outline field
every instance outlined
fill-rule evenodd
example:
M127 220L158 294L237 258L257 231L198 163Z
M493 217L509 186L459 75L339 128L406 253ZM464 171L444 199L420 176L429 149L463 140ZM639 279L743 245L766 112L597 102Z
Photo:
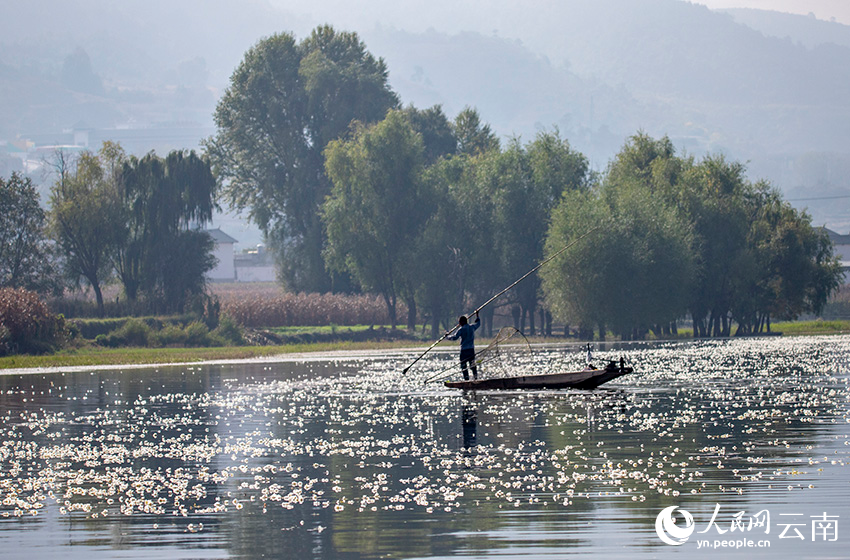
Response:
M385 303L380 297L372 295L359 295L300 293L285 292L278 284L270 283L239 284L235 283L219 284L210 284L210 291L219 298L222 310L244 327L347 326L363 325L370 326L386 325L390 323ZM404 317L407 309L400 304L397 308L397 317Z

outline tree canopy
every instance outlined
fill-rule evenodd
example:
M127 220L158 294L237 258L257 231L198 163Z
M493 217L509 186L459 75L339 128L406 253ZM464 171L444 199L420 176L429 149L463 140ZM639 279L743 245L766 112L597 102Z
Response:
M125 233L120 207L117 172L125 155L117 145L106 142L98 154L83 152L75 162L67 161L64 154L57 154L58 179L52 189L51 200L51 233L64 258L64 269L68 277L76 284L82 278L90 285L95 295L99 312L103 315L104 305L102 287L112 273L109 256L124 241Z
M565 197L554 214L547 241L547 254L594 223L603 223L602 232L561 256L549 270L543 271L545 300L563 320L579 322L586 327L599 326L603 336L606 324L623 337L640 337L651 329L661 334L669 323L690 314L696 336L730 336L733 321L742 335L769 329L769 317L793 319L805 312L819 312L840 282L841 272L825 233L812 227L808 216L783 201L777 191L764 182L753 184L746 180L744 165L710 154L701 161L678 157L668 138L652 139L641 132L630 139L610 165L599 186L586 195Z
M216 185L208 161L193 152L172 151L164 159L152 153L140 158L126 155L118 144L106 142L98 153L84 152L75 161L61 153L57 155L58 178L52 189L50 217L52 235L61 251L66 274L73 279L83 279L93 288L101 314L104 308L102 286L114 274L121 281L126 299L134 303L143 295L149 311L169 312L182 310L189 299L203 292L205 285L205 273L214 267L213 240L199 229L210 220L215 207Z
M372 56L355 33L339 32L328 26L320 26L299 43L288 33L277 34L262 40L249 50L231 78L230 85L220 100L214 116L218 132L205 143L225 198L232 207L247 211L277 251L284 281L293 289L324 291L333 288L332 278L326 273L322 256L324 237L318 210L332 188L325 172L323 152L328 144L346 132L351 122L373 123L382 120L389 109L399 107L397 96L389 87L386 63Z
M59 287L59 282L50 257L51 253L47 243L47 217L39 202L39 197L31 179L13 172L8 180L0 179L0 208L4 209L0 215L0 287L9 288L23 288L40 292L56 291Z
M277 253L286 286L293 290L361 289L381 294L395 325L398 300L405 302L411 329L419 313L427 316L435 333L469 303L482 301L591 228L599 231L564 254L546 270L517 286L499 305L511 305L517 327L535 333L537 310L546 329L552 313L586 331L596 328L629 338L673 330L678 319L690 315L697 336L728 335L734 322L742 334L769 329L769 317L786 318L821 309L840 281L840 270L825 235L812 227L809 216L790 207L769 184L749 182L744 165L710 153L701 159L679 155L669 137L657 139L640 132L629 139L603 172L591 172L586 158L555 132L542 132L525 145L517 137L502 143L474 108L466 107L450 122L439 105L428 109L402 108L389 86L386 65L371 55L357 36L322 26L300 42L285 32L262 40L245 54L215 112L218 133L205 144L225 200L236 209L247 210ZM492 307L483 316L486 325L492 317Z
M152 152L141 158L131 157L122 163L120 181L121 210L125 239L113 253L113 263L129 300L135 301L141 291L152 305L165 310L181 310L189 297L202 292L205 284L204 274L215 266L212 240L206 233L195 231L211 220L215 208L216 184L208 161L194 152L172 151L163 159Z
M397 298L401 296L408 302L408 309L415 309L417 260L414 250L420 230L429 217L435 200L421 176L425 158L422 136L415 131L407 115L400 111L391 111L384 120L370 127L359 128L351 140L332 140L326 151L328 175L335 186L323 207L323 217L327 226L328 243L326 258L331 268L349 273L365 289L377 292L384 298L392 322L395 327Z

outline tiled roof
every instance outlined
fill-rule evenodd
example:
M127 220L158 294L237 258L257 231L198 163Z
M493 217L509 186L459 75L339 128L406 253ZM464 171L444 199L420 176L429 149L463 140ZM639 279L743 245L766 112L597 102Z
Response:
M216 244L233 243L237 243L238 241L232 237L222 231L218 228L214 229L206 230L206 231L213 239Z

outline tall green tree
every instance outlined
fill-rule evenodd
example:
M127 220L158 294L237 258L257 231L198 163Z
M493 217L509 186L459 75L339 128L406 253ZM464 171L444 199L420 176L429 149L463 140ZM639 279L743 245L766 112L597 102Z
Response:
M640 222L634 214L645 200L658 200L659 207L673 211L686 223L693 238L691 257L694 265L687 306L697 336L730 336L733 322L738 324L738 334L759 332L768 325L770 317L793 318L806 311L819 311L839 282L840 274L826 236L811 227L809 216L793 209L776 190L763 182L752 184L746 178L744 165L712 154L695 163L692 157L678 157L669 138L653 139L642 132L630 139L608 167L600 194L613 212L607 219L615 221L614 230L622 229L622 223ZM644 192L625 207L621 202L625 192ZM623 247L633 242L635 234L620 230ZM630 299L639 299L653 292L649 284ZM662 221L647 221L642 228L649 230ZM673 290L663 303L676 301ZM636 268L627 276L641 279ZM630 282L625 291L641 283ZM657 261L665 255L652 257ZM648 245L644 252L651 254Z
M680 213L659 194L648 191L640 182L624 183L617 181L590 192L572 192L566 194L554 212L546 243L546 254L550 255L595 227L591 234L571 247L541 271L546 302L560 320L578 324L586 333L598 326L601 338L609 328L624 339L642 338L650 329L674 321L686 313L692 278L695 271L689 225Z
M504 287L543 260L544 243L551 213L565 191L586 189L589 181L587 158L572 149L567 141L555 132L542 132L528 145L524 146L516 139L512 140L504 150L491 150L483 153L476 159L478 190L492 199L491 213L485 217L490 221L489 251L498 262L497 273L488 276L491 282L495 280ZM520 323L517 327L534 335L536 330L535 314L540 298L540 281L536 274L522 282L507 297L520 311ZM479 286L493 294L494 286Z
M329 266L335 270L349 272L363 289L379 293L384 300L393 326L397 323L396 309L398 298L403 298L412 314L408 319L408 325L415 325L416 295L420 280L417 276L419 263L414 250L422 228L433 212L434 197L422 177L424 162L424 148L422 139L402 111L390 111L384 120L372 126L360 126L350 140L332 140L326 151L326 169L334 187L321 212L327 229L328 245L325 255Z
M63 257L66 274L73 280L85 279L94 292L99 312L103 315L104 307L102 291L103 284L111 275L110 254L124 242L125 230L121 217L120 200L117 185L116 170L126 156L117 144L106 143L98 153L83 152L73 166L66 166L64 162L59 162L60 173L51 191L50 231Z
M695 333L699 336L729 336L731 332L731 311L735 296L736 276L747 268L748 253L747 238L751 223L751 214L748 210L745 199L748 187L744 174L745 170L742 164L728 161L722 156L708 156L685 173L682 178L681 187L684 193L684 207L693 226L697 259L699 270L693 290L689 308L694 324Z
M441 158L451 156L457 152L458 142L451 123L443 112L442 107L438 105L422 110L418 109L411 104L402 110L415 130L422 136L424 150L425 164L429 166L434 164Z
M488 298L494 293L504 287L500 256L496 248L496 199L493 195L498 185L497 173L490 171L498 159L499 141L475 110L466 107L450 124L455 146L454 151L445 155L428 168L425 179L434 189L437 206L420 239L418 262L428 264L419 274L423 281L419 294L431 322L432 333L437 337L441 326L446 329L454 325L458 315ZM491 306L481 312L484 328L491 332L495 307ZM428 133L423 133L426 143L426 159L430 163L428 144Z
M205 285L204 274L216 265L212 255L213 243L210 236L198 230L211 220L215 207L216 183L208 161L194 152L172 151L164 159L151 152L142 158L130 157L121 168L122 221L125 228L126 241L118 246L113 256L113 262L129 300L136 300L142 292L156 308L163 311L181 311L190 298L201 293Z
M39 196L30 178L13 172L8 180L0 179L0 287L23 288L40 292L55 291L60 285L50 257L50 252L47 242L47 217L39 202Z
M747 191L746 202L750 217L750 228L748 232L746 255L736 272L734 297L731 312L738 327L736 334L753 334L770 330L770 319L793 320L805 312L820 313L831 293L839 287L843 276L840 265L833 255L829 239L825 231L813 228L808 215L795 209L787 202L783 201L778 191L765 182L759 182Z
M678 198L678 183L690 162L676 157L674 148L667 137L657 140L639 132L629 140L611 162L598 186L590 192L566 195L554 213L547 238L547 254L552 254L561 246L594 227L594 231L541 272L546 301L562 320L576 322L586 333L597 327L601 338L609 328L624 338L641 337L650 330L663 331L668 325L686 314L697 267L694 255L692 227Z
M494 293L489 287L498 285L497 274L498 260L492 249L493 232L492 227L493 201L475 179L476 159L462 154L455 157L442 159L427 169L424 180L431 186L437 205L418 239L416 252L421 284L417 297L430 320L432 336L439 337L441 328L445 330L456 324L458 314L468 311L467 305L473 305L481 293ZM482 313L485 329L492 321L492 307Z
M223 196L232 207L247 211L276 250L284 281L293 289L323 291L334 288L333 279L327 274L321 252L325 240L318 210L331 191L331 184L325 172L323 153L328 143L344 134L353 120L374 124L384 118L388 109L398 107L397 95L389 88L387 67L383 60L373 57L355 33L339 32L328 26L320 26L299 44L289 33L278 34L262 40L246 53L216 109L214 116L218 131L205 145L223 189Z
M475 156L499 149L500 145L498 138L492 130L489 124L482 122L481 118L476 109L466 106L456 117L453 124L454 134L457 140L457 148L459 153Z

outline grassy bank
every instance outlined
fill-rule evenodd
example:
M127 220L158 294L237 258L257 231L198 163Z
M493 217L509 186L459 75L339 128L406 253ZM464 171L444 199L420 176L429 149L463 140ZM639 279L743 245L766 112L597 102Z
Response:
M394 348L425 347L427 343L408 340L374 340L370 341L346 341L299 343L264 346L238 346L199 348L108 348L94 346L71 350L64 350L53 354L36 356L22 355L0 357L0 369L68 367L80 367L102 365L154 364L169 363L189 363L216 360L240 360L292 353L337 351L344 350L369 350ZM815 321L780 322L772 324L772 331L781 332L783 336L826 335L850 333L850 321ZM296 327L275 330L282 335L320 333L336 331L337 327ZM565 339L549 339L535 338L532 342L561 341ZM684 333L680 330L680 338L687 338ZM481 340L481 344L486 344L487 340Z
M781 332L783 336L806 335L817 335L840 334L850 333L850 321L844 320L815 320L811 321L781 322L771 324L772 331Z
M64 350L53 354L36 356L20 355L0 357L0 370L5 369L76 367L113 365L180 363L188 363L218 360L243 360L277 355L310 352L323 352L351 350L370 350L392 348L410 347L414 344L409 341L383 342L349 342L294 344L275 346L239 346L203 348L125 348L111 349L94 347L78 350Z

